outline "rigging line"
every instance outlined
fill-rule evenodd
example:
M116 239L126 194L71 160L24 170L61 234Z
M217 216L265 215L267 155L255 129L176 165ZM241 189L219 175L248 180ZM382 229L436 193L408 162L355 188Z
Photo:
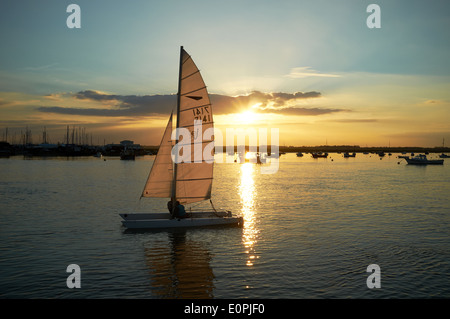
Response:
M209 140L208 140L200 142L188 143L182 144L178 143L177 146L183 146L199 144L204 144L209 143L215 140L211 139Z
M189 161L185 161L184 159L180 160L182 161L176 164L186 166L192 164L213 164L214 160L212 155L211 158L207 159L195 159L189 158ZM208 167L206 166L202 169L206 169ZM194 155L191 157L195 157Z
M177 196L177 199L186 199L199 198L203 198L205 200L209 198L206 196L189 196L181 197Z
M188 78L197 73L200 73L200 70L196 69L198 70L182 78L181 80L184 80Z
M213 209L214 213L217 217L222 217L220 216L219 215L213 204L212 200L210 198L210 203Z
M192 181L207 180L211 180L214 178L210 177L212 178L204 178L188 179L178 179L176 180L180 182L185 181Z
M209 164L213 164L213 159L209 159L195 160L195 157L193 161L185 161L183 160L180 162L176 164L182 165L180 164L202 164L206 163ZM212 156L210 157L212 158Z
M196 106L189 108L181 110L179 111L182 112L198 108L202 107L211 106L213 105L210 103L208 104ZM210 114L209 112L208 114Z
M203 89L205 89L208 87L206 86L200 88L186 93L180 94L180 96L185 96L185 95L193 93L199 91Z
M209 122L202 122L202 126L203 125L213 124L215 122L211 121ZM194 124L190 125L183 125L182 127L186 128L188 127L192 127L196 125Z
M180 64L184 65L190 58L192 60L190 55L183 49L183 50L187 56L187 58Z

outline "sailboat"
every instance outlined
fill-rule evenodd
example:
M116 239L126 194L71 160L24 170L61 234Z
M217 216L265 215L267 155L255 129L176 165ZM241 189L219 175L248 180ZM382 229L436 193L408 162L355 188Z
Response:
M243 226L243 217L234 215L229 211L216 210L211 200L214 158L213 136L206 138L203 133L209 129L213 129L213 122L212 107L206 87L199 70L189 54L181 46L180 51L179 79L177 96L176 125L177 130L186 128L190 134L186 142L184 136L180 141L178 135L176 141L172 141L172 126L173 114L171 114L162 138L159 149L142 193L140 197L167 198L171 199L163 212L118 214L123 218L122 223L126 228L141 229L152 229L190 227L201 227L222 225ZM184 205L200 202L210 200L212 210L206 211L188 211L183 217L177 216L176 211L180 209L184 211ZM183 153L190 149L191 161L180 161L180 157L187 154L180 155L180 145ZM205 149L212 151L211 157L205 156ZM174 149L176 154L172 157L173 142L177 142ZM203 155L198 159L199 151Z

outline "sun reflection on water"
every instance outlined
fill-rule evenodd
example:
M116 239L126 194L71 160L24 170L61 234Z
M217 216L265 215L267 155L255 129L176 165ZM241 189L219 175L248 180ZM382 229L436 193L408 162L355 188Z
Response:
M241 165L241 177L239 187L239 191L242 207L242 214L244 218L243 241L244 246L246 249L246 253L248 257L246 264L248 266L253 266L255 261L258 257L255 252L255 245L257 241L258 230L256 226L255 206L256 190L254 183L253 175L256 167L251 163L246 163Z

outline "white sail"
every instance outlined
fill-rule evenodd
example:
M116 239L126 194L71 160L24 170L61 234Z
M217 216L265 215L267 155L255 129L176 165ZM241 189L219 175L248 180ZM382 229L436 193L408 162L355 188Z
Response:
M159 149L155 159L150 173L147 180L146 184L142 193L142 197L171 197L173 180L173 166L171 154L172 146L171 136L172 130L172 113L171 115L161 141Z
M186 128L191 134L191 140L186 143L182 141L182 144L190 144L191 153L190 162L183 162L175 165L175 190L174 194L177 200L184 204L196 202L211 198L211 193L213 174L213 163L205 160L211 160L214 150L211 146L213 142L213 135L210 135L205 138L204 133L207 129L213 129L213 121L212 108L206 87L199 70L188 53L181 47L179 89L178 96L177 128ZM203 151L207 147L213 152L205 157ZM201 123L201 128L193 122Z

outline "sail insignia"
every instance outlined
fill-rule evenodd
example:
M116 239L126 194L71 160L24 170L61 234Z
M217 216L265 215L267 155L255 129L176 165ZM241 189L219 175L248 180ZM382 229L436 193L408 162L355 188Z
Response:
M186 96L189 98L196 100L200 100L204 97L198 96Z

